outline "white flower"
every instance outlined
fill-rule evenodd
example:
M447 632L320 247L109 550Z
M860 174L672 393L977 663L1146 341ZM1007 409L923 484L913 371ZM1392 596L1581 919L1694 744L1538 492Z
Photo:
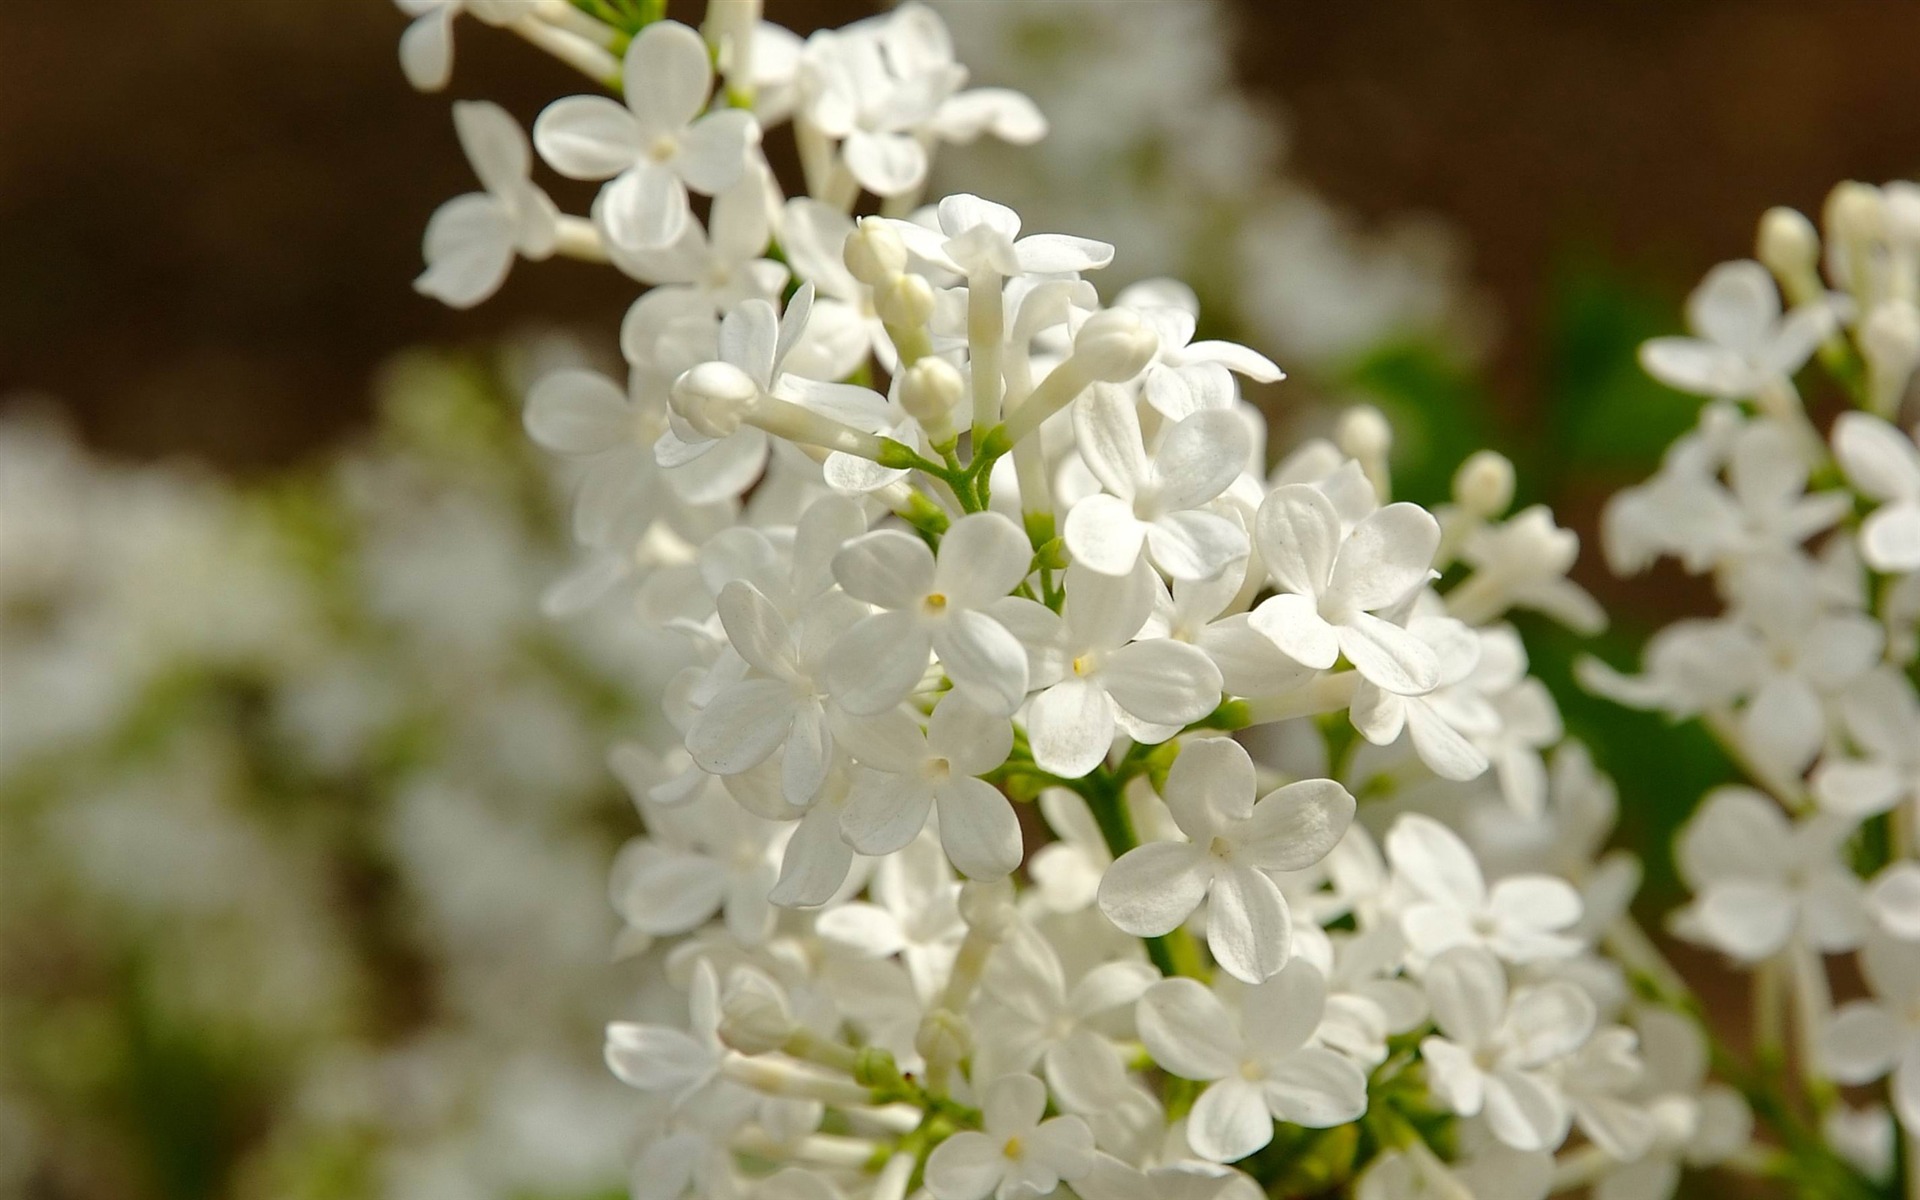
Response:
M1085 1059L1107 1059L1117 1066L1120 1060L1108 1035L1127 1027L1119 1018L1130 1017L1134 1004L1147 987L1161 977L1151 965L1134 959L1096 964L1070 986L1060 957L1048 937L1024 925L997 947L980 991L975 1023L979 1038L974 1069L987 1078L1040 1066L1054 1094L1087 1092L1078 1069Z
M1010 714L1027 694L1028 657L1019 640L986 609L1022 583L1032 563L1032 548L1025 534L1008 518L997 513L975 513L958 519L943 536L937 557L917 536L895 529L877 530L850 541L834 559L834 575L848 594L882 608L855 625L832 653L828 673L835 697L850 713L874 714L895 706L921 682L931 650L957 689L979 707L1001 715Z
M1480 946L1459 946L1439 956L1424 977L1438 1035L1422 1039L1421 1052L1432 1093L1452 1111L1463 1116L1484 1114L1499 1140L1518 1150L1553 1150L1564 1140L1571 1120L1570 1107L1551 1076L1541 1069L1580 1047L1592 1033L1596 1015L1592 1000L1574 984L1558 981L1518 990L1509 997L1506 972L1500 961Z
M638 280L667 289L685 289L706 303L716 318L746 299L776 300L789 277L786 266L765 256L774 230L770 205L776 201L771 174L758 164L714 197L707 226L689 219L676 239L661 247L636 250L612 244L609 252L615 264Z
M1276 973L1288 962L1292 921L1285 898L1267 872L1301 870L1323 859L1344 834L1354 813L1353 797L1333 780L1301 780L1255 800L1255 768L1246 750L1228 737L1189 741L1170 769L1163 794L1187 842L1153 842L1128 851L1108 868L1099 891L1099 907L1120 929L1136 936L1162 936L1181 925L1205 899L1209 901L1207 940L1215 959L1233 976L1254 984Z
M1481 639L1463 623L1447 618L1415 616L1407 623L1407 632L1432 648L1439 669L1434 689L1422 696L1401 696L1364 679L1356 688L1348 713L1354 727L1371 743L1382 746L1392 745L1404 730L1421 761L1438 776L1452 781L1478 778L1488 767L1488 758L1469 735L1497 732L1500 724L1499 714L1475 686L1474 676L1482 654Z
M1841 720L1857 755L1830 750L1809 779L1813 794L1828 811L1859 818L1884 812L1920 798L1920 702L1910 681L1889 666L1869 672L1847 687L1836 699Z
M1920 453L1912 440L1884 419L1864 413L1848 411L1835 420L1832 436L1834 452L1851 483L1867 496L1881 503L1863 522L1860 533L1861 553L1875 570L1896 573L1920 569Z
M409 82L419 91L438 91L446 86L452 71L452 25L457 15L467 13L490 25L505 26L532 12L538 0L396 0L397 7L413 19L401 39L399 49L401 64Z
M1069 779L1087 774L1104 759L1122 722L1137 741L1162 742L1212 710L1220 700L1220 672L1198 648L1168 639L1130 640L1147 622L1155 595L1152 574L1143 561L1131 574L1116 579L1075 563L1066 570L1064 614L1057 622L1035 604L1028 610L1002 608L1002 616L1026 610L1040 638L1049 640L1034 682L1045 688L1030 700L1025 721L1034 760L1042 769ZM1023 630L1023 640L1036 644Z
M1867 937L1858 960L1874 999L1850 1001L1834 1014L1821 1045L1821 1062L1836 1080L1846 1084L1864 1084L1891 1072L1893 1076L1890 1092L1894 1110L1908 1133L1920 1130L1920 944L1876 933Z
M1013 747L1013 730L1007 719L981 710L958 691L947 694L936 706L924 730L915 719L899 709L870 719L841 721L838 739L858 760L852 790L842 817L842 832L852 846L862 854L883 855L903 848L921 832L931 809L937 808L940 842L956 867L971 878L1001 879L1019 865L1023 847L1017 819L1006 797L978 777L1001 766Z
M900 956L918 996L931 1000L943 986L966 929L957 903L961 889L932 840L921 839L879 861L868 889L870 901L849 901L821 913L815 929L823 939L869 958Z
M1135 399L1123 388L1102 384L1096 386L1074 406L1073 419L1079 456L1107 491L1085 497L1070 507L1062 535L1075 560L1107 575L1123 575L1131 571L1144 546L1153 564L1177 580L1199 580L1215 576L1249 552L1246 534L1235 520L1205 509L1247 468L1251 447L1244 421L1232 411L1198 411L1168 427L1151 456L1144 445Z
M1518 875L1501 880L1489 891L1479 865L1463 840L1430 816L1414 813L1401 816L1385 837L1384 847L1396 881L1410 897L1400 910L1400 922L1410 945L1429 957L1463 945L1483 946L1504 960L1517 963L1569 957L1578 952L1581 943L1562 933L1581 918L1579 894L1563 880L1537 875Z
M1773 279L1765 267L1748 259L1715 266L1688 299L1688 322L1698 337L1656 337L1640 347L1640 362L1658 380L1686 393L1730 399L1752 398L1776 386L1791 386L1790 379L1834 327L1833 311L1824 304L1802 306L1783 316Z
M721 775L736 775L756 767L782 749L782 790L789 805L804 806L818 791L825 777L833 745L826 690L820 681L828 649L857 616L848 603L827 596L795 628L754 584L737 579L723 586L716 607L732 647L749 670L745 677L725 685L709 699L686 732L686 747L702 769Z
M1258 510L1254 531L1261 557L1281 592L1254 609L1252 625L1299 662L1317 669L1329 668L1343 654L1366 679L1399 695L1430 691L1439 681L1439 664L1433 649L1397 624L1374 614L1399 603L1427 581L1440 533L1436 519L1415 504L1397 503L1378 509L1344 535L1339 513L1325 493L1309 484L1289 484L1271 491Z
M1269 1144L1275 1120L1313 1128L1327 1128L1357 1120L1367 1110L1366 1076L1358 1065L1336 1052L1310 1043L1323 1015L1326 983L1314 965L1297 959L1264 983L1243 991L1237 1018L1209 989L1189 978L1165 979L1149 988L1138 1003L1136 1019L1141 1038L1156 1063L1177 1076L1210 1083L1188 1114L1187 1137L1195 1153L1214 1162L1233 1162Z
M469 308L492 295L502 285L517 255L533 260L549 258L556 245L558 213L551 199L530 180L531 158L525 133L505 110L488 101L467 101L453 105L456 132L469 161L485 191L458 196L440 206L429 221L424 238L425 271L415 280L415 289L455 308Z
M965 193L946 196L936 207L937 231L907 221L891 221L887 224L899 233L911 252L933 265L964 275L1009 276L1025 273L1049 275L1075 273L1104 267L1112 261L1114 247L1103 242L1062 234L1038 234L1020 238L1021 219L1011 208Z
M970 142L986 131L1015 144L1028 144L1045 135L1046 122L1032 102L1017 92L999 88L959 92L968 72L954 60L949 34L937 13L924 5L911 2L886 15L810 38L805 53L806 82L811 86L804 115L820 132L840 141L846 167L860 186L881 197L901 196L919 188L926 178L929 146L937 141Z
M1047 1097L1045 1085L1029 1074L1004 1075L987 1085L982 1100L982 1131L960 1131L939 1144L926 1161L925 1183L936 1200L981 1200L990 1195L1002 1200L1051 1194L1062 1180L1071 1181L1087 1173L1093 1165L1093 1137L1079 1117L1064 1116L1043 1120Z
M1746 787L1722 787L1709 794L1676 841L1676 861L1681 875L1695 894L1694 900L1673 916L1674 931L1747 962L1761 961L1780 951L1796 933L1814 947L1830 953L1853 948L1864 931L1859 882L1839 856L1854 822L1821 812L1793 824L1767 796Z
M541 156L561 174L582 180L610 180L595 202L595 217L613 243L636 251L666 246L680 236L690 217L688 189L715 196L737 182L761 136L758 124L747 111L726 108L704 115L713 75L707 47L697 32L679 22L663 20L650 23L630 44L623 67L625 106L603 96L568 96L549 105L535 122L534 139Z
M675 810L649 804L643 811L651 835L630 841L614 862L612 892L615 905L632 929L654 936L687 933L722 911L730 933L744 944L756 944L771 931L773 915L766 898L777 877L777 853L783 827L748 813L730 799L704 790L692 804Z
M1136 310L1158 335L1159 349L1143 377L1142 392L1149 405L1169 420L1177 421L1200 410L1231 408L1238 396L1230 372L1267 384L1285 378L1284 372L1265 356L1237 343L1212 340L1192 342L1199 306L1194 291L1176 280L1160 279L1133 284L1121 292L1115 303Z
M1707 1082L1709 1058L1705 1036L1693 1020L1671 1010L1648 1007L1634 1015L1646 1071L1638 1093L1653 1124L1653 1141L1644 1153L1610 1173L1594 1187L1595 1200L1668 1200L1677 1193L1683 1166L1699 1168L1719 1164L1745 1148L1751 1140L1753 1117L1744 1099L1730 1086Z

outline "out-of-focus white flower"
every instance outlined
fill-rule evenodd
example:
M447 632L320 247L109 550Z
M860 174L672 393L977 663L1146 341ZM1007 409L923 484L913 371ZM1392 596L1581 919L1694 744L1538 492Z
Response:
M1733 399L1756 397L1772 387L1785 386L1835 326L1833 311L1823 304L1804 305L1783 316L1774 280L1760 263L1745 260L1717 265L1688 299L1688 319L1696 338L1656 338L1642 345L1640 359L1647 372L1675 389L1699 395Z
M1409 943L1425 955L1439 955L1456 946L1483 946L1504 961L1522 963L1568 957L1578 952L1581 943L1563 932L1580 920L1581 908L1578 893L1563 880L1541 875L1519 875L1500 880L1489 890L1475 857L1457 835L1436 820L1417 813L1402 816L1385 837L1385 850L1396 881L1408 895L1399 917Z
M1839 856L1853 828L1852 821L1820 812L1794 823L1767 796L1746 787L1724 787L1711 792L1682 832L1676 846L1677 866L1696 898L1672 919L1675 930L1746 962L1759 962L1778 952L1795 936L1828 953L1854 948L1865 930L1859 882Z
M1596 1015L1592 1001L1575 985L1557 981L1509 992L1506 970L1492 952L1465 944L1444 953L1429 966L1424 980L1439 1035L1425 1038L1420 1047L1434 1094L1453 1111L1467 1117L1484 1113L1495 1135L1517 1151L1554 1148L1564 1139L1572 1113L1556 1082L1543 1068L1580 1047L1592 1032Z

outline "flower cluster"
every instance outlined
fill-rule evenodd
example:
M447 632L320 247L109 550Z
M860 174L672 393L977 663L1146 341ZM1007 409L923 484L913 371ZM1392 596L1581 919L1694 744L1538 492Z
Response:
M1772 209L1760 223L1756 258L1716 266L1689 300L1690 337L1658 338L1642 347L1642 365L1660 382L1705 399L1697 426L1671 446L1655 477L1614 497L1606 513L1606 551L1616 570L1637 570L1664 556L1712 580L1722 611L1668 625L1648 643L1641 675L1623 676L1594 660L1583 665L1588 685L1623 703L1701 722L1745 771L1747 783L1710 792L1682 834L1676 857L1693 899L1673 916L1673 930L1755 971L1757 1054L1776 1065L1786 1056L1785 1013L1793 1012L1797 1076L1833 1147L1872 1178L1893 1172L1895 1139L1884 1109L1848 1110L1834 1090L1893 1074L1892 1109L1909 1137L1920 1132L1920 1069L1904 1065L1920 944L1920 895L1914 826L1920 722L1913 667L1920 648L1920 449L1897 421L1920 357L1920 185L1842 183L1827 200L1823 231L1795 210ZM1825 956L1854 953L1875 998L1835 1007ZM1823 435L1809 415L1838 401L1844 406ZM1818 362L1806 400L1794 377Z
M649 954L684 998L607 1028L607 1063L649 1103L635 1152L634 1194L905 1198L1191 1195L1530 1196L1595 1184L1610 1198L1671 1196L1682 1168L1749 1155L1746 1103L1706 1078L1707 1051L1694 1017L1643 997L1665 968L1626 915L1638 864L1604 850L1615 815L1612 788L1564 731L1507 615L1522 608L1589 632L1604 615L1567 576L1578 542L1541 507L1514 512L1513 466L1491 451L1470 457L1436 508L1392 499L1389 425L1371 408L1348 410L1332 436L1276 451L1240 385L1282 376L1257 350L1210 338L1186 288L1155 280L1103 297L1095 282L1119 251L1089 237L1027 230L1014 210L965 191L922 205L930 158L942 144L984 134L1024 144L1045 129L1032 103L1002 90L968 90L940 19L918 4L800 41L742 3L715 2L700 29L608 1L529 7L515 27L619 95L557 99L525 134L497 107L458 104L455 123L487 192L449 202L428 229L422 290L458 305L485 299L519 256L599 259L647 286L619 324L625 379L570 369L539 381L524 414L536 442L581 464L573 524L587 561L551 594L559 610L614 594L695 658L667 690L668 739L621 744L610 757L647 826L614 865L625 950ZM531 178L535 155L560 175L605 182L588 215L562 215ZM763 146L789 124L806 194L783 195Z

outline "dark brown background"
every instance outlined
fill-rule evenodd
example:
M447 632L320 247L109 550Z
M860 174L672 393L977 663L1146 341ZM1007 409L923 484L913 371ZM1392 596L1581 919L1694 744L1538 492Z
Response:
M190 451L242 469L287 461L364 420L372 366L409 343L482 339L534 320L611 325L630 288L608 273L562 263L518 272L502 295L473 314L452 313L412 293L420 230L437 202L470 186L442 98L413 95L394 61L403 18L382 0L0 0L0 393L32 388L71 403L95 444L139 456ZM1902 0L1609 0L1409 0L1388 4L1241 0L1239 69L1246 85L1286 106L1296 172L1369 218L1420 208L1448 218L1466 234L1477 273L1504 311L1504 334L1492 368L1502 411L1521 415L1536 403L1541 301L1557 256L1573 245L1633 265L1678 295L1712 261L1745 252L1754 217L1770 202L1815 207L1830 182L1849 175L1879 181L1920 167L1920 5ZM462 21L453 96L497 97L524 120L576 82L507 35ZM851 18L866 4L771 1L771 16L802 30Z

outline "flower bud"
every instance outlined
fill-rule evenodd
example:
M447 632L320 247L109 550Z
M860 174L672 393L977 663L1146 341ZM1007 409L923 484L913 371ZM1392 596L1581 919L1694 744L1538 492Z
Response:
M1883 414L1896 412L1916 366L1920 364L1920 310L1910 301L1896 298L1877 305L1862 324L1859 337L1861 350L1869 365L1874 408Z
M1463 509L1482 519L1491 519L1505 512L1512 503L1515 489L1515 468L1506 457L1492 450L1481 450L1470 456L1455 473L1452 486L1455 502Z
M1344 411L1336 428L1334 440L1343 453L1364 463L1384 457L1392 445L1392 429L1385 417L1378 409L1370 405L1355 405Z
M899 397L902 407L936 443L944 442L954 434L953 414L967 395L966 383L958 369L944 359L927 355L905 370L902 376Z
M923 1018L916 1033L915 1048L927 1062L929 1070L950 1069L972 1053L973 1039L970 1025L963 1017L946 1008L936 1008Z
M711 438L724 438L738 430L746 414L760 396L760 388L742 369L723 361L709 361L692 367L676 378L669 391L669 402L673 412L702 435Z
M990 881L968 880L962 884L958 900L958 907L961 917L969 927L996 941L1000 939L1015 917L1014 892L1010 878Z
M1157 336L1134 312L1125 308L1110 308L1094 313L1082 323L1073 340L1073 358L1087 377L1095 381L1115 383L1128 382L1143 371L1159 348Z
M1819 235L1812 222L1797 210L1783 206L1776 206L1765 213L1760 223L1756 243L1756 256L1776 277L1782 279L1799 279L1816 268L1820 247Z
M906 246L899 234L882 220L869 217L861 219L846 240L843 249L843 260L849 272L859 281L877 289L883 287L905 271L908 259Z
M1920 359L1920 313L1911 302L1889 301L1875 307L1863 325L1861 336L1863 351L1870 361L1896 366L1903 363L1909 365Z
M721 1041L731 1048L746 1054L765 1054L780 1049L797 1028L778 985L758 971L742 969L735 972L723 1001L718 1033Z
M1904 181L1888 183L1882 188L1887 234L1890 240L1909 246L1920 247L1920 184Z
M1824 216L1829 238L1838 241L1879 237L1884 230L1884 206L1879 190L1872 185L1856 181L1846 181L1836 186L1830 193L1825 205Z
M899 329L913 329L922 327L931 319L936 299L932 287L924 277L910 274L899 274L876 288L873 299L875 313L889 326Z

